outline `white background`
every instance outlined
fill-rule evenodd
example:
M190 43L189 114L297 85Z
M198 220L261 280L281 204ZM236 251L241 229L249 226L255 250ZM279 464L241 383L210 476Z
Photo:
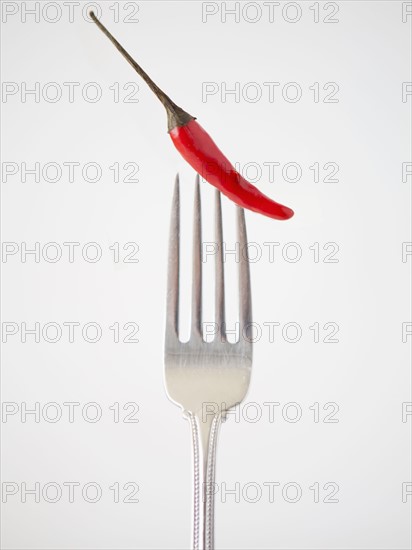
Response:
M410 162L410 95L402 98L402 83L410 81L411 18L402 21L403 2L338 2L337 23L322 22L333 7L319 3L320 21L315 24L313 2L276 6L272 22L267 5L255 3L238 17L222 14L235 3L169 2L101 2L102 20L170 96L201 123L233 162L257 164L262 172L256 183L263 192L296 210L295 218L283 223L247 212L248 237L261 255L251 266L254 319L263 333L255 345L252 384L238 415L222 426L218 452L216 520L216 546L223 549L407 549L410 544L410 497L401 496L411 479L409 445L411 415L402 418L402 404L410 402L410 336L402 343L402 323L410 323L409 279L411 256L402 259L402 243L410 240L410 176L402 180L402 163ZM15 414L3 415L3 489L17 488L15 495L3 495L3 547L9 549L183 549L190 545L191 457L189 430L178 408L168 401L163 386L163 350L168 224L174 177L179 170L182 183L183 246L182 309L186 312L190 290L190 230L194 172L179 156L167 136L164 109L116 50L75 5L71 23L68 8L60 3L62 17L53 24L57 8L40 3L39 20L23 12L35 3L3 2L2 45L2 161L19 172L3 176L2 240L17 252L3 257L3 330L18 329L3 345L2 400ZM31 329L36 324L57 323L64 332L55 344L29 336L22 342L23 322ZM22 168L55 162L64 170L58 182L47 181L54 174L22 177ZM138 343L114 343L112 325L139 324ZM138 183L114 182L112 165L136 162ZM333 163L339 166L336 183L314 182L313 164ZM206 242L212 240L212 187L202 182ZM136 503L114 502L112 485L139 484ZM82 338L81 327L91 321L102 326L102 339L93 345ZM228 247L234 248L234 207L223 201ZM102 259L94 264L83 258L81 248L90 241L100 244ZM299 182L284 181L281 168L288 162L297 162L303 171ZM82 407L92 401L101 406L102 419L92 424L81 415ZM101 165L102 178L93 184L82 176L81 168L92 161ZM92 481L103 491L99 502L91 503L82 498L81 488ZM42 496L42 487L52 481L62 488L61 500L53 504ZM41 253L50 241L60 244L63 258L52 264ZM61 406L62 418L53 424L41 411L51 401ZM298 84L303 96L294 103L281 93L290 81ZM138 243L137 263L124 263L124 243ZM127 402L138 403L137 423L123 423ZM103 95L93 103L81 92L94 81ZM236 321L235 284L228 295L228 322ZM337 343L324 343L327 322L338 324ZM337 503L324 502L327 482L338 484ZM137 82L136 103L125 103L125 83ZM324 423L326 402L337 404L336 423ZM335 103L324 103L328 81L339 85ZM338 245L334 263L325 263L325 243ZM23 503L24 482L29 489L40 483L40 503L30 494ZM64 322L81 323L71 344ZM227 262L227 282L234 281L236 265L231 255ZM32 248L39 241L40 257L20 255L23 247ZM80 162L72 183L63 162ZM80 242L71 264L64 242ZM69 422L66 402L78 402L73 423ZM216 95L201 95L205 82L215 83ZM70 504L66 482L80 483ZM39 402L40 418L21 413ZM293 423L294 409L283 406L294 401L303 416ZM272 102L264 82L278 82ZM111 405L120 403L120 422L114 422ZM212 278L213 257L204 263L208 281ZM238 81L240 96L222 94L223 88L234 89ZM120 262L115 262L111 245L120 243ZM314 503L313 483L320 483L320 502ZM53 81L63 97L51 103ZM72 103L65 82L77 82ZM271 182L267 163L280 163ZM320 325L320 343L314 343L313 323ZM320 243L320 261L314 262L313 243ZM278 403L272 423L266 403ZM314 102L313 83L320 84L320 101ZM314 422L313 403L320 405L320 422ZM278 323L271 343L267 322ZM39 97L24 94L39 82ZM119 102L114 102L113 84L120 85ZM293 326L301 330L301 338L293 344ZM273 260L265 243L277 243ZM204 319L213 320L209 297ZM277 482L272 503L267 484ZM285 337L281 333L286 323L295 323ZM134 23L123 21L137 7ZM259 101L253 102L253 89L263 92ZM289 259L297 249L303 256L296 262ZM294 486L303 493L294 504ZM283 497L284 485L295 483ZM251 503L260 488L261 499ZM205 299L214 291L206 286Z

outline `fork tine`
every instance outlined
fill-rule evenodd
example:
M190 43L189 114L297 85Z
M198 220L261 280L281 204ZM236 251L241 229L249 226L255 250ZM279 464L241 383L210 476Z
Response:
M202 307L202 277L201 226L201 204L200 193L199 176L197 173L196 178L194 204L193 237L193 256L192 279L192 305L191 328L191 336L202 336L202 327L201 323Z
M215 202L215 239L217 250L215 261L215 321L218 327L218 330L217 334L221 336L221 340L225 340L225 329L224 325L225 321L225 305L224 282L223 248L222 212L221 205L221 193L216 189Z
M179 273L180 233L180 204L179 181L179 174L176 175L172 207L170 227L169 242L168 271L167 301L166 324L166 339L172 338L173 340L178 337L179 307Z
M240 341L245 340L245 335L244 331L246 328L246 337L248 334L252 320L251 294L250 281L250 276L246 228L244 211L243 208L237 207L238 237L240 249L239 282L239 303Z

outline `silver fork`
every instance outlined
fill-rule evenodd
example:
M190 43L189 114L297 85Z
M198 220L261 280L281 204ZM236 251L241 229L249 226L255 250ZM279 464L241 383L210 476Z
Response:
M227 342L225 326L224 284L222 215L220 193L216 190L215 209L215 238L218 249L215 262L215 312L216 334L213 342L205 343L202 332L202 269L201 206L198 175L196 179L194 206L192 290L191 329L189 342L184 343L179 340L178 328L179 320L179 275L180 219L179 179L177 175L172 206L169 246L167 302L165 344L165 383L169 398L184 410L184 415L190 422L192 434L194 479L192 549L212 550L214 546L214 525L215 461L218 430L227 410L241 402L247 392L250 380L252 361L252 345L246 334L252 323L250 281L245 220L243 209L237 207L238 240L241 252L239 266L239 340L234 344Z

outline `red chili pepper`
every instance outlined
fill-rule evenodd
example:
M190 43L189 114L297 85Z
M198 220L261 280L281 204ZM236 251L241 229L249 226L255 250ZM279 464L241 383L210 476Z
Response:
M294 213L291 209L272 200L261 192L238 173L233 166L220 150L206 131L196 122L195 118L176 105L153 81L120 44L97 18L94 13L90 11L90 16L102 31L110 40L148 85L165 107L168 119L168 131L175 146L186 161L205 179L238 205L275 219L284 220L291 218Z

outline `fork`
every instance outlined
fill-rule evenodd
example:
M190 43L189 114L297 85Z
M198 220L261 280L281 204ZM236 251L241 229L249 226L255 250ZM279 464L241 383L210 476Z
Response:
M252 362L252 340L246 336L252 321L249 264L247 253L247 239L244 212L242 208L237 207L237 225L240 250L239 271L239 340L235 343L229 343L226 336L225 323L222 214L220 193L216 189L215 204L215 238L217 249L215 260L215 320L216 332L213 342L204 342L202 327L202 261L201 204L198 174L196 178L194 205L191 325L189 342L179 341L179 275L180 219L179 178L177 174L172 205L169 245L167 303L165 342L165 382L168 398L183 409L184 416L190 421L193 451L193 504L192 549L214 550L214 509L216 445L219 428L228 410L241 402L245 396L249 386Z

